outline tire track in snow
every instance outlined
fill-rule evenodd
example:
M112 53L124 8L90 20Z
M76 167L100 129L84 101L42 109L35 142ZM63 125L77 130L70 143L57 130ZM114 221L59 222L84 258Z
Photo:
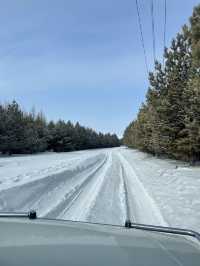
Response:
M98 194L95 198L92 209L91 209L87 218L87 221L108 224L123 225L126 219L126 215L125 206L126 206L125 199L124 184L122 176L121 163L120 165L119 160L114 151L110 156L110 161L109 166L105 172L104 170L104 179L101 187L99 190Z
M50 175L44 178L29 182L23 185L4 190L0 192L0 209L10 211L26 211L32 208L38 209L39 216L96 222L100 222L118 224L124 224L125 218L130 219L135 222L156 224L163 225L167 225L164 220L156 204L147 192L139 179L138 174L130 163L122 155L120 151L109 150L98 155L92 156L81 161L80 165L58 174Z
M121 173L120 173L122 180L123 187L124 193L124 201L125 209L126 217L124 223L127 220L131 220L131 215L130 208L129 197L128 188L125 176L125 171L123 166L121 163L120 168Z
M34 208L39 211L39 216L45 216L46 212L48 212L49 208L55 205L56 201L63 198L63 194L65 195L67 190L73 190L73 186L77 184L82 183L88 176L91 172L93 173L95 169L105 161L105 154L95 156L94 158L87 158L81 162L80 166L71 169L57 174L51 175L41 179L27 183L23 185L10 188L0 192L0 209L3 211L26 211L32 208ZM17 196L17 202L16 199L16 194Z
M62 200L51 210L44 216L47 217L54 217L63 218L63 217L67 211L71 208L73 208L73 205L77 203L76 202L81 194L84 192L84 188L93 180L102 168L106 163L107 159L107 156L102 162L91 170L91 171L82 182L78 184L74 187L67 193L63 196Z
M63 210L63 213L60 214L59 218L65 219L69 219L79 221L89 221L89 216L98 197L103 184L105 179L106 173L111 166L112 164L112 154L110 151L107 155L107 157L106 162L99 168L88 183L82 190L78 192L77 196L70 207Z
M145 223L155 225L160 225L167 226L167 224L160 212L156 204L152 198L150 196L139 179L136 173L133 168L129 163L121 154L122 153L118 153L118 156L120 161L123 166L124 172L124 177L126 181L127 187L127 192L128 204L130 212L130 220L136 222L141 223Z

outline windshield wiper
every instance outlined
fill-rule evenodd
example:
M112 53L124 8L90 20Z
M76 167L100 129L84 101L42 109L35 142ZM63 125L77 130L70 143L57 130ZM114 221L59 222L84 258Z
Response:
M157 232L172 234L180 235L189 236L196 238L199 242L200 240L200 234L197 232L192 230L182 229L170 227L159 226L149 225L143 224L133 223L129 220L126 220L125 225L126 228L138 229L143 230Z
M191 230L177 228L160 226L149 225L136 223L132 223L130 220L126 220L125 223L125 228L132 229L136 229L149 231L156 232L171 234L181 235L186 236L190 236L196 238L199 242L200 240L200 235L198 232ZM37 214L35 210L31 210L28 212L0 212L0 218L24 218L35 219L37 218ZM108 225L110 224L105 224Z
M0 218L24 218L35 219L37 218L37 214L35 210L32 210L28 212L0 212Z

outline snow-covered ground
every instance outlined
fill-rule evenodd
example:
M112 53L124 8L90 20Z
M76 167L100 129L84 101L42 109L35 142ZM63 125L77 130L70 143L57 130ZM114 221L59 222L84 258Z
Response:
M183 163L171 160L157 159L144 153L122 147L118 148L64 153L47 153L38 155L34 155L10 157L0 157L0 211L26 211L32 209L36 209L39 216L45 217L97 222L101 223L124 224L125 219L129 218L135 222L158 225L172 226L193 229L200 232L200 167L190 167Z

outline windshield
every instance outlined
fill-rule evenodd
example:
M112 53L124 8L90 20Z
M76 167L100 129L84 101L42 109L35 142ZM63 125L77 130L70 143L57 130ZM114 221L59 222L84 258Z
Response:
M191 229L200 232L200 78L200 6L197 0L187 1L183 5L181 0L173 1L118 1L114 0L36 1L9 1L1 2L0 15L0 101L0 212L26 212L36 209L38 217L119 225L124 225L126 220L136 223Z

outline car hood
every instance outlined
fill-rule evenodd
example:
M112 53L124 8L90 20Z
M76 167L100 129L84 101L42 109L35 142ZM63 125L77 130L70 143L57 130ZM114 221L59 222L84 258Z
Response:
M90 224L78 222L38 219L34 220L9 218L2 218L0 221L0 265L5 266L10 265L21 266L26 265L33 266L70 265L105 266L120 265L127 266L131 265L138 266L200 266L200 246L197 240L190 237L154 232L149 232L141 230L129 229L122 227L104 225Z

